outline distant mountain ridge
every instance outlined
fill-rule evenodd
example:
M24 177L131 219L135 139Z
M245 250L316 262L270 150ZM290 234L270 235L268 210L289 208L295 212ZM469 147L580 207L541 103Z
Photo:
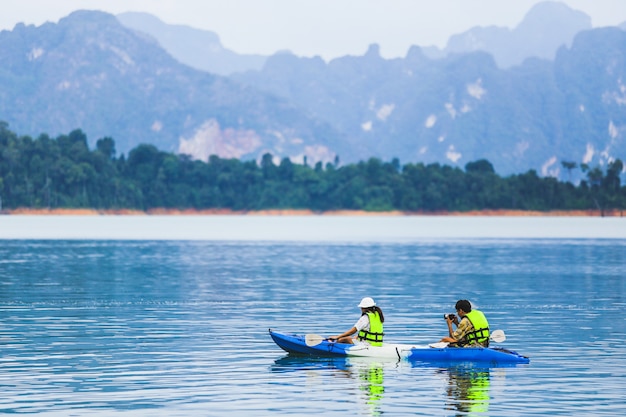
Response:
M535 169L542 175L563 175L561 160L600 165L624 154L626 131L626 86L626 33L618 28L593 29L578 33L569 47L560 46L553 60L530 58L508 69L500 68L491 54L481 51L454 54L431 60L419 46L412 47L404 58L382 59L378 46L372 45L363 56L347 56L326 62L320 58L300 58L287 52L269 56L261 70L241 72L226 77L195 69L176 60L152 36L120 24L120 19L102 12L78 11L56 24L48 23L39 27L19 25L12 31L0 31L0 118L19 134L63 134L80 127L94 144L99 137L113 137L119 152L126 152L141 143L151 143L165 151L184 153L205 161L211 153L226 158L257 159L269 152L278 160L287 157L296 162L354 162L374 157L385 159L398 158L403 162L444 163L463 167L466 163L483 158L490 160L498 173L507 174ZM218 39L208 36L206 41L210 46Z
M196 29L182 25L172 25L166 24L154 16L146 13L134 12L128 12L117 15L118 20L125 26L150 35L156 39L162 47L166 50L177 60L193 68L221 75L229 75L235 72L241 72L249 70L261 70L267 58L261 55L252 55L238 54L223 47L217 34L210 31Z
M76 11L56 24L48 23L39 27L19 25L12 31L0 31L0 55L4 67L0 72L0 119L8 122L15 131L36 136L43 132L55 135L81 128L94 144L99 137L114 137L119 152L126 152L141 143L151 143L166 151L187 153L206 159L211 152L225 157L254 158L263 152L286 153L302 160L305 155L314 160L316 151L324 155L330 152L322 141L333 141L337 135L330 126L309 117L284 100L210 73L193 69L176 61L151 38L126 28L112 15L93 11Z
M401 157L410 161L441 162L463 165L472 160L488 158L500 173L521 172L531 167L545 175L560 175L560 161L565 160L588 163L605 161L620 155L623 150L626 116L623 112L622 92L626 71L626 33L614 27L582 32L575 39L571 49L561 47L554 62L530 58L521 66L507 70L499 69L491 56L483 52L453 56L438 60L429 60L418 47L413 47L405 59L384 60L375 45L362 57L338 58L326 64L320 59L298 58L292 55L277 55L270 58L263 71L234 75L233 79L280 96L331 124L366 150L359 158L375 155L384 158Z
M463 33L451 36L446 47L442 49L430 46L420 46L426 56L432 59L441 59L453 54L463 54L481 51L490 53L501 68L508 68L520 64L528 58L554 59L557 50L562 46L570 46L576 34L582 31L591 29L591 18L584 13L572 9L564 3L553 1L546 1L537 4L532 7L518 26L512 29L494 26L473 28ZM216 33L180 25L170 25L147 13L130 12L117 15L121 23L126 26L152 36L176 59L194 68L222 75L228 75L249 70L261 70L268 57L259 55L248 55L238 54L223 47Z
M490 53L494 58L498 67L507 68L522 64L525 59L532 58L539 58L553 60L558 49L562 46L570 46L577 33L592 29L591 18L583 12L573 10L563 3L550 1L546 1L533 6L518 26L513 29L493 26L487 27L475 27L461 34L451 36L446 47L443 51L432 48L425 49L425 54L434 59L453 54L462 54L481 51Z

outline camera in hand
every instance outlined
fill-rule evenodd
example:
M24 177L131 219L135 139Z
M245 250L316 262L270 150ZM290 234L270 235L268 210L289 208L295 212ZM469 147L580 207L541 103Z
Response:
M447 313L449 314L444 314L444 318L447 319L454 320L456 318L455 314L451 313Z

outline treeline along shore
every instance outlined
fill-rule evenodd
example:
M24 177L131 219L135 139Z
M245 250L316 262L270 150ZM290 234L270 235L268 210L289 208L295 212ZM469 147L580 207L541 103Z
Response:
M97 140L95 149L89 149L86 135L80 129L54 138L44 134L35 139L13 133L5 122L0 122L0 211L10 214L241 214L245 213L270 214L420 214L571 215L621 215L626 203L626 187L621 185L620 176L625 166L618 158L604 167L590 167L563 161L563 167L568 170L580 168L585 176L578 184L540 176L534 171L502 177L497 174L489 161L483 159L467 163L463 169L440 164L408 163L402 166L397 158L387 162L374 158L362 162L342 165L338 163L294 164L286 157L276 164L271 154L264 154L260 162L210 157L206 162L162 151L151 145L139 145L126 155L117 156L113 138L104 138Z

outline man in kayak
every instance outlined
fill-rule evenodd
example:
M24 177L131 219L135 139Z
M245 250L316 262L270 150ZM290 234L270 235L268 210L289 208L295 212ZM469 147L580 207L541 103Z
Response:
M382 310L377 306L373 299L369 297L365 297L361 301L359 305L362 315L353 327L349 330L339 335L330 337L327 339L341 343L346 343L353 344L356 340L351 336L357 333L356 339L360 342L367 343L373 346L382 346L383 338L383 328L384 318Z
M458 300L455 306L457 313L460 318L460 322L456 315L452 314L446 314L445 317L449 332L449 337L444 337L439 341L446 342L459 346L479 346L488 347L489 343L489 324L484 314L478 310L472 310L471 303L467 300ZM458 328L453 331L452 326L453 322Z

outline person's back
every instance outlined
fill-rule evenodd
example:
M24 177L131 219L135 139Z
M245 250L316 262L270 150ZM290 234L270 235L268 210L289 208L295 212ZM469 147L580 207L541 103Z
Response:
M367 309L363 314L367 315L369 322L369 327L359 330L357 338L361 341L365 341L374 346L382 346L383 338L383 326L384 318L381 308L374 306Z
M489 324L483 312L479 310L472 309L465 314L465 318L470 321L470 327L464 336L468 346L474 346L478 345L488 347L489 343Z
M384 316L382 311L370 296L363 298L358 306L361 310L361 316L355 325L349 330L340 335L328 337L329 339L341 343L354 343L352 336L357 333L356 339L360 342L371 344L373 346L382 346L383 338L383 330Z

